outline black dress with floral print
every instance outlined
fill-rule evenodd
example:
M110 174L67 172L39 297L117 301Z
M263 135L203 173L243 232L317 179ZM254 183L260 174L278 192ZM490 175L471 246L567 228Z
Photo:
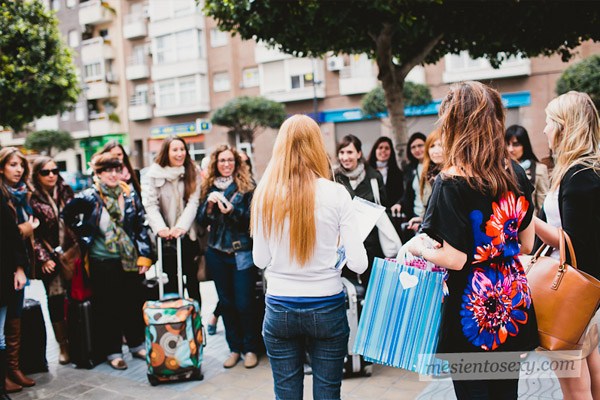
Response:
M438 352L445 353L489 351L517 351L533 349L538 345L537 327L531 294L523 267L517 257L520 251L518 233L531 223L533 212L533 204L531 200L532 187L521 167L513 163L519 186L519 193L509 192L497 198L477 192L468 185L467 178L459 177L439 176L436 180L423 223L423 231L439 241L445 241L468 256L465 266L459 271L450 271L447 283L450 293L445 307Z

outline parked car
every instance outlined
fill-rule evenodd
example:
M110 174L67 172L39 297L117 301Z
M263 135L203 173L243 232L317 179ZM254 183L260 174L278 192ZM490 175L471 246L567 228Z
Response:
M90 175L86 175L79 171L75 172L70 172L62 171L60 173L63 178L68 185L76 192L80 191L92 186L92 179Z

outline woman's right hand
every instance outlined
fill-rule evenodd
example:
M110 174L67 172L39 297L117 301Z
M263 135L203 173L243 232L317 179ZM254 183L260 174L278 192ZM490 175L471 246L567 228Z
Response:
M394 217L400 217L401 211L401 205L399 204L394 204L390 209L393 218Z
M164 228L160 230L157 233L158 236L164 239L169 239L170 237L170 229L168 228Z
M14 275L14 287L16 291L22 290L25 286L27 282L27 279L25 275L24 271L22 267L17 267L17 269Z
M56 265L56 263L52 260L48 260L43 264L41 268L43 273L48 274L53 273L55 269Z

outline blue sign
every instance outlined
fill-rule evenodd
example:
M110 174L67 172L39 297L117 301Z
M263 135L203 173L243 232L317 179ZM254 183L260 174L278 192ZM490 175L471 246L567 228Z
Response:
M349 122L369 119L369 117L365 117L360 109L349 109L329 110L321 112L323 122ZM531 95L529 91L522 91L524 92L506 93L501 95L503 104L505 108L513 108L531 105ZM437 115L441 100L436 100L428 104L419 106L409 106L405 107L405 117L413 117L431 115ZM387 117L387 112L377 114L377 118Z
M173 135L182 136L193 136L197 134L195 122L190 122L186 123L175 124L162 126L151 127L150 132L150 136L153 138L162 138Z

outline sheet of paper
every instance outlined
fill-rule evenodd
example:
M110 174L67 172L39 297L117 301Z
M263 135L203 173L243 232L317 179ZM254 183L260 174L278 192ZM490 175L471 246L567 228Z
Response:
M364 241L375 226L378 220L383 214L385 211L385 207L361 198L356 195L353 200L353 211L356 217L358 224L357 228L361 240ZM342 244L337 250L338 256L336 264L336 269L342 268L346 263L345 249L342 242Z

